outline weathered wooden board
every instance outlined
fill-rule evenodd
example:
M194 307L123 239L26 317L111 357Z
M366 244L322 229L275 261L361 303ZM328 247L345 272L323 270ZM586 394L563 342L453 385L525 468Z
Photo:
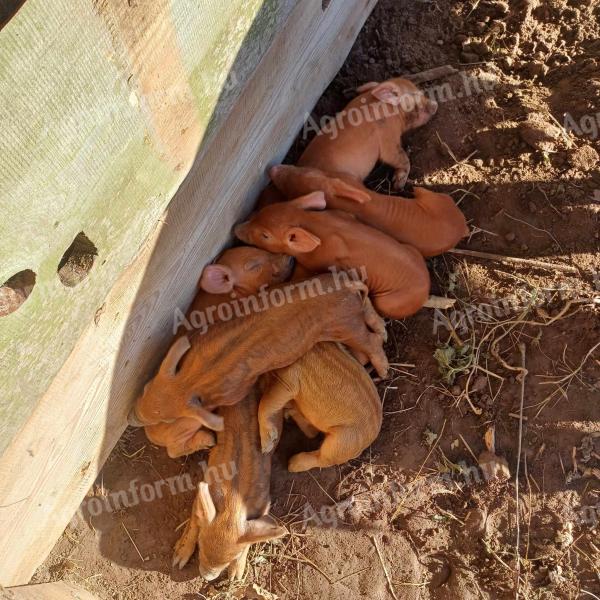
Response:
M32 292L18 310L0 318L2 401L0 405L0 454L23 425L124 269L134 260L191 167L199 145L207 145L297 0L134 0L28 0L0 33L0 285L24 269L36 274ZM62 256L81 231L96 246L97 256L86 278L74 287L66 286L57 274ZM234 69L236 85L232 85L230 70Z
M184 309L191 298L200 269L227 242L231 227L249 208L265 179L265 167L283 157L307 114L342 63L376 0L332 0L323 12L321 0L300 0L286 17L273 40L263 47L252 44L249 51L262 57L232 108L223 118L207 125L210 136L202 145L189 174L163 216L154 207L157 197L154 184L148 183L144 221L151 219L153 230L135 249L137 257L124 268L107 295L91 303L86 326L60 370L0 459L0 584L9 585L25 584L43 560L77 508L125 426L126 415L135 396L156 365L169 339L176 305ZM248 63L243 44L229 69L234 80L240 80L235 65ZM153 128L154 135L163 135L166 148L180 148L167 130L157 134ZM85 316L79 311L66 317L79 323ZM128 224L130 229L140 226L140 220ZM149 90L159 85L150 77Z
M98 598L87 591L70 583L62 582L54 582L45 584L21 586L6 590L6 595L5 600L98 600ZM0 594L0 599L4 598Z

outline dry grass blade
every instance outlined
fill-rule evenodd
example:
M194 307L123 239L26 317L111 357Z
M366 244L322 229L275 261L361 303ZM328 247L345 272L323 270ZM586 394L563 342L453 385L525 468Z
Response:
M458 72L458 70L450 65L445 65L443 66L437 67L417 73L407 75L406 78L416 84L424 83L452 75Z
M516 558L515 589L515 598L519 598L519 585L521 561L520 560L520 505L519 484L520 466L522 450L523 424L524 395L525 393L525 379L527 374L526 363L526 348L523 343L519 343L519 349L521 356L521 380L519 420L518 441L517 460L515 476L515 492L516 514L516 530L515 553Z
M505 216L506 216L512 220L522 223L535 230L544 233L550 237L561 251L562 252L563 250L560 244L551 232L545 229L537 227L528 222L513 216L508 213L504 211Z
M461 160L458 159L447 143L442 140L438 132L436 130L436 135L443 149L445 150L455 163L455 164L450 167L450 170L459 165L464 164L473 156L477 153L477 149L471 153L465 158Z
M547 269L552 270L558 270L564 272L577 274L578 272L577 268L571 266L545 262L532 259L527 259L516 257L506 256L490 253L456 248L448 251L449 253L457 255L470 256L470 257L516 264L520 264Z
M389 590L394 599L395 600L400 600L397 596L387 568L381 551L376 540L375 536L370 536L373 542L377 552L380 561L387 581L388 582Z

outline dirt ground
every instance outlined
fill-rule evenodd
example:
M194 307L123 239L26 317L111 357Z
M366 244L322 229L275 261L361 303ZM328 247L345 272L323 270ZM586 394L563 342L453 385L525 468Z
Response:
M600 167L598 163L600 116L600 4L590 0L502 1L380 0L346 63L315 109L317 118L340 110L357 84L451 64L461 73L429 83L441 104L434 120L404 140L413 164L409 182L451 193L466 213L473 233L460 248L546 262L546 268L448 253L429 262L436 294L456 299L455 312L424 309L411 319L389 324L388 354L393 365L393 377L379 384L385 415L381 436L360 458L338 468L292 475L285 470L286 459L299 448L312 445L290 424L274 460L272 513L290 529L289 537L253 549L245 582L206 584L199 578L196 559L181 571L170 568L173 546L189 513L194 491L166 493L161 500L144 501L93 517L83 509L73 520L45 564L36 573L35 582L65 579L81 584L103 600L196 600L207 598L358 599L514 599L517 580L521 599L600 598L600 322L594 296L600 296ZM142 431L129 429L108 461L87 500L141 485L188 473L195 482L201 477L204 454L173 461L146 440ZM489 428L495 428L497 454L506 459L511 478L487 480L479 462ZM389 191L389 171L380 166L370 178L370 186ZM293 161L305 142L299 138L288 159ZM518 417L522 397L525 416ZM519 369L524 356L527 374Z

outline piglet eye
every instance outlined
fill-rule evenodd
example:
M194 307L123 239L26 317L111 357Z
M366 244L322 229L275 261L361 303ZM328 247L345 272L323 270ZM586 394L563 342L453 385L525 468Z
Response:
M263 268L260 262L249 262L245 264L244 269L246 271L257 271Z
M263 239L269 239L269 235L267 233L263 232L261 234Z

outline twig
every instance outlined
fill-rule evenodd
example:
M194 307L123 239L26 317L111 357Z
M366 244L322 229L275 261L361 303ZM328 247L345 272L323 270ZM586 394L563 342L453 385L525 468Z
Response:
M560 384L572 379L574 377L579 373L593 352L600 346L600 342L599 342L591 348L584 357L579 366L573 371L565 376L554 381L540 382L540 385L556 384Z
M577 274L578 272L577 268L570 266L553 263L547 263L542 261L506 256L483 252L456 248L448 251L448 252L452 254L468 256L478 258L518 264L522 264L539 267L552 270L558 270L564 272Z
M567 146L570 150L573 144L572 140L568 134L563 124L562 124L549 112L548 114L558 127L560 129L561 133L565 139Z
M434 443L431 447L425 459L421 465L412 483L414 484L418 479L426 464L433 452L441 440L446 426L447 420L445 419L439 434ZM402 500L396 509L390 521L394 521L398 515L409 493L407 493Z
M413 74L406 75L405 78L416 84L431 81L452 75L458 72L458 70L450 65L445 65L443 66L437 67Z
M379 558L388 584L390 592L394 599L395 600L399 600L397 596L393 585L386 566L383 557L376 540L375 536L371 536L377 552Z
M140 558L142 562L146 562L144 558L141 554L138 548L129 532L123 522L121 522L121 524L126 533L134 547Z
M454 153L447 143L442 140L438 132L436 130L436 135L441 145L446 151L449 155L454 161L455 163L450 169L458 165L466 163L471 157L477 153L477 150L476 150L469 154L465 159L459 160Z
M431 295L428 299L422 306L426 308L438 309L443 310L451 308L456 303L456 299Z
M515 217L504 211L505 216L506 216L510 219L520 223L524 224L537 231L542 232L546 234L554 241L558 248L562 251L562 248L560 244L557 239L553 236L551 232L545 229L536 227L530 223L519 218Z
M284 559L306 564L312 567L320 573L328 582L330 585L334 582L329 576L312 561L301 554L300 557L284 554L279 556ZM277 555L272 554L267 556L277 557Z
M523 425L524 396L525 392L525 381L527 373L526 364L526 349L525 344L521 342L519 345L519 350L521 354L521 373L522 371L521 384L519 419L518 442L517 462L515 476L515 490L516 512L516 531L515 554L517 560L515 578L515 598L518 599L519 595L520 561L520 508L519 481L520 465L522 449Z
M458 433L458 435L461 439L464 445L470 453L471 455L474 459L477 464L478 462L478 460L476 455L475 455L470 447L462 435L463 434Z

